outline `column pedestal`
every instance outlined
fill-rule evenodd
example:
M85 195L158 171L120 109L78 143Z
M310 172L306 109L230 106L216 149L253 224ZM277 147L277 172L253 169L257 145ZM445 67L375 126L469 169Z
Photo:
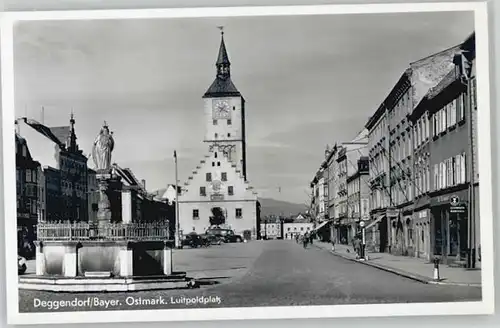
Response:
M173 271L172 266L172 249L170 246L166 245L165 244L163 251L163 273L166 275L171 275Z
M125 248L120 250L120 276L125 277L133 276L133 252L130 248Z
M36 269L36 275L44 275L45 273L45 258L43 252L43 246L41 242L36 242L36 255L35 253L36 259L36 265L35 263Z
M77 266L78 268L78 253L77 249L78 249L77 245L73 245L69 246L66 246L66 248L63 260L63 275L66 277L76 277L78 273Z

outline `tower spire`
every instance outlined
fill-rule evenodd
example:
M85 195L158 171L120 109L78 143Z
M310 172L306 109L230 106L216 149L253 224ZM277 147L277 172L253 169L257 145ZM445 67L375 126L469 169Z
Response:
M233 96L241 96L241 95L231 80L230 69L230 63L225 43L224 34L224 26L217 26L221 34L221 38L219 50L216 63L216 77L214 81L205 94L204 97L210 97Z
M69 145L69 149L67 149L71 152L77 152L78 150L78 146L76 142L77 139L75 131L75 126L74 128L75 122L73 110L71 110L70 119L70 128Z
M218 27L221 32L221 41L219 49L219 51L216 64L217 70L217 77L221 79L226 79L230 77L230 63L227 52L224 39L224 27L222 26L218 26Z

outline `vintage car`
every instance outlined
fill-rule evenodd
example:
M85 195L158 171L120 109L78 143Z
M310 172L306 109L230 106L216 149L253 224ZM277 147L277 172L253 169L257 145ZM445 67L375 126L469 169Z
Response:
M220 241L226 243L244 242L244 238L242 236L235 234L233 230L228 229L218 228L211 228L206 231L206 235L209 236L213 236L213 239L219 242Z
M183 236L182 241L182 247L187 246L191 248L195 248L204 246L204 238L200 235L194 232L188 234Z
M24 274L26 272L27 268L26 259L23 257L18 255L18 274Z

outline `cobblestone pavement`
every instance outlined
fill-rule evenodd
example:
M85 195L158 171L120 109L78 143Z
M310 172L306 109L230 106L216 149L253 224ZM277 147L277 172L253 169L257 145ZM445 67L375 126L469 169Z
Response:
M90 305L62 307L50 311L127 310L173 308L314 305L429 302L472 301L481 299L481 289L474 287L428 285L333 255L326 249L311 247L306 249L292 241L272 240L274 241L258 241L242 244L228 244L213 248L176 251L174 255L176 270L186 270L189 275L210 280L218 284L202 286L198 289L188 290L151 291L124 293L81 293L77 294L30 291L20 291L20 312L40 312L49 311L47 307L34 307L34 299L54 300L89 300ZM204 297L205 304L200 304L196 297ZM186 302L193 302L187 306Z

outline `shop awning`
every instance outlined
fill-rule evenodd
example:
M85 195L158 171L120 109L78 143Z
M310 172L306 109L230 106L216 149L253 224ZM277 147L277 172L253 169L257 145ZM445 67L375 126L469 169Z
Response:
M384 215L380 215L380 216L365 227L365 229L368 229L372 227L376 224L380 222L385 216Z
M325 221L321 223L315 228L311 231L316 231L320 229L329 223L331 222L327 220L328 221Z

